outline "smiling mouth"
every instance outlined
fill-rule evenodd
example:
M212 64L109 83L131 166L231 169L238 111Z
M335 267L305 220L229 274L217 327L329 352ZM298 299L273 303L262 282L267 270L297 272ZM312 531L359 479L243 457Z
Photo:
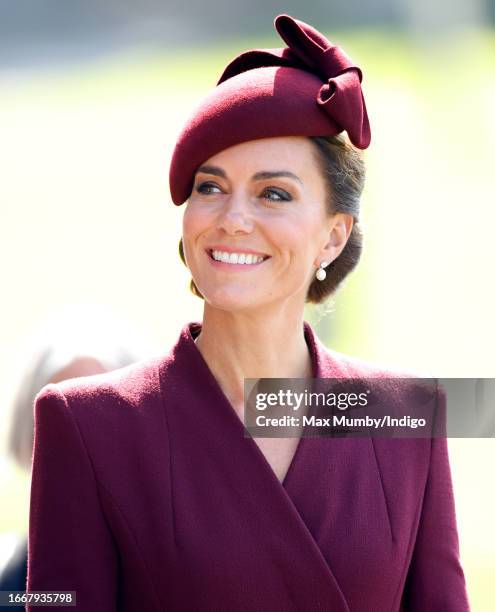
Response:
M218 262L239 265L257 265L270 258L270 256L266 255L259 255L251 253L237 252L232 252L234 253L218 250L208 249L207 251L211 259Z

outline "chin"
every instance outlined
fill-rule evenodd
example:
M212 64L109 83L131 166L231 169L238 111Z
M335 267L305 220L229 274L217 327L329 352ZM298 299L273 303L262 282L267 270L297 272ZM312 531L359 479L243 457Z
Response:
M258 291L256 296L253 292L246 289L240 290L239 288L217 287L216 289L201 291L205 301L213 308L232 312L258 308L263 306L266 300L262 299Z

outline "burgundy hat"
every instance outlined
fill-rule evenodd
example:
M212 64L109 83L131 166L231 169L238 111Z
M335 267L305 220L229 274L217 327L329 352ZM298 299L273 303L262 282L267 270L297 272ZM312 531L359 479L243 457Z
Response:
M371 138L369 122L361 86L362 72L343 50L329 41L313 27L282 13L275 18L274 25L288 47L284 48L250 50L240 54L228 64L214 89L203 99L181 131L172 156L169 177L171 197L174 203L179 206L188 199L193 187L195 172L202 163L217 153L236 144L255 139L280 136L332 136L346 130L352 144L361 149L368 148Z

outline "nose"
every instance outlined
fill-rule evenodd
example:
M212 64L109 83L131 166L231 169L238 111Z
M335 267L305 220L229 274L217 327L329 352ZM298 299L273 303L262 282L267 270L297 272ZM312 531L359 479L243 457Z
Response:
M246 196L241 193L233 193L227 198L226 198L218 219L218 225L220 229L224 230L227 234L232 235L243 233L250 233L253 228L253 222L251 206Z

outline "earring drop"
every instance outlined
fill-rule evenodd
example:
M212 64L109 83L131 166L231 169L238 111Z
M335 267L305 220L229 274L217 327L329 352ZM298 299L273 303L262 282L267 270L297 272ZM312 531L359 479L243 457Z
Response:
M326 276L326 272L324 268L328 266L329 264L328 262L324 261L322 261L319 267L316 272L316 278L320 281L321 281L325 280Z

